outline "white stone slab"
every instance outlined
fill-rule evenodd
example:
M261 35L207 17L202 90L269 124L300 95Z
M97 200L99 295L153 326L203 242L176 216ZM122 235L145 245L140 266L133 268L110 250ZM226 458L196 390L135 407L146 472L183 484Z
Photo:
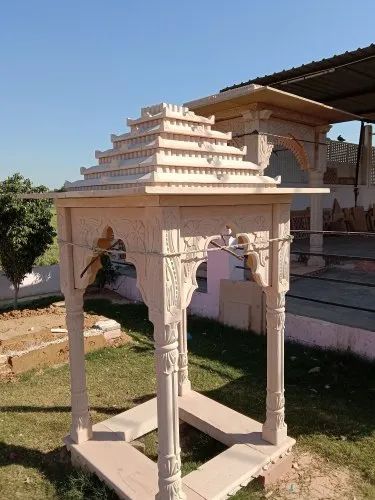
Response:
M259 474L263 467L267 462L267 458L261 453L244 444L237 444L217 456L183 478L183 483L207 500L218 500L227 498L227 495L233 494Z
M179 399L180 418L184 421L195 427L228 446L236 444L249 442L262 432L262 424L211 399L195 391L191 391Z
M157 427L157 406L156 397L148 401L128 410L106 420L102 422L108 429L122 436L122 439L127 442L134 440L156 429ZM96 426L92 427L95 431Z
M100 320L96 322L93 328L97 329L103 332L105 332L113 330L117 330L121 328L121 325L116 321L112 319L103 319L105 320Z
M295 440L289 437L280 445L273 445L262 439L262 424L213 400L201 394L191 390L189 393L179 398L179 404L180 418L184 421L195 427L228 446L239 444L245 444L267 456L269 461L275 460L285 453L295 444Z
M261 424L194 391L179 398L180 418L231 447L193 472L183 478L184 488L188 500L218 500L232 494L259 474L264 466L277 459L293 446L294 440L288 437L282 445L274 446L261 439ZM107 483L121 498L136 500L154 498L158 490L157 465L127 443L157 428L157 406L156 397L144 403L93 426L93 439L77 446L68 439L66 444L72 453L73 462L85 467Z
M158 490L158 485L157 464L152 461L129 444L119 439L118 435L109 431L107 433L105 425L97 424L93 439L84 443L77 445L67 441L67 445L71 452L73 462L82 465L90 471L94 473L118 494L121 499L138 500L154 500Z
M204 497L203 497L196 492L194 491L185 484L183 484L183 490L186 495L187 499L188 500L204 500Z

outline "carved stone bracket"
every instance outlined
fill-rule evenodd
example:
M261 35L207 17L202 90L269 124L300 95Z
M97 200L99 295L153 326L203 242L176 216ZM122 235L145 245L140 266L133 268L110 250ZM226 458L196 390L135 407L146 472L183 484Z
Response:
M183 216L181 234L182 264L182 304L185 309L188 305L194 291L197 287L196 272L200 264L207 259L207 251L211 241L218 238L229 227L233 236L240 240L244 246L244 250L248 255L252 265L251 269L255 280L262 286L269 286L269 240L271 228L271 213L269 207L263 210L259 210L257 214L249 215L248 210L239 208L234 211L230 216L225 216L225 208L221 214L215 214L197 217Z

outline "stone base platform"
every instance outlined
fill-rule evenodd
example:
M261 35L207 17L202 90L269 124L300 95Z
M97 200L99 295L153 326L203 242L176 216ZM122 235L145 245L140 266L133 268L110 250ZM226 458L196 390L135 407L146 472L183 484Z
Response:
M217 500L226 498L245 486L253 479L261 475L288 454L295 443L294 439L287 437L281 445L272 445L262 439L262 424L194 391L190 391L179 399L179 418L228 446L226 450L204 464L194 471L183 477L183 486L188 500ZM158 492L157 464L131 446L130 442L156 429L157 425L156 397L149 401L93 426L93 439L78 445L66 437L66 444L71 453L73 464L88 469L114 489L120 498L134 500L153 500Z

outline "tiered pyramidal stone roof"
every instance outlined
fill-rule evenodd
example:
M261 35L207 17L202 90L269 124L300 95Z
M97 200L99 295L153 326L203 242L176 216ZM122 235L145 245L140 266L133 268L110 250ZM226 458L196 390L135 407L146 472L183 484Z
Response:
M74 182L65 182L65 189L71 191L113 189L130 189L139 191L145 186L198 188L202 186L215 188L224 186L234 188L275 186L277 180L261 175L260 166L244 160L246 149L227 145L232 138L232 133L225 133L212 129L215 122L214 116L208 117L199 116L185 107L164 103L142 108L140 118L126 120L131 132L120 135L111 135L113 147L105 151L96 151L97 166L80 169L85 179Z

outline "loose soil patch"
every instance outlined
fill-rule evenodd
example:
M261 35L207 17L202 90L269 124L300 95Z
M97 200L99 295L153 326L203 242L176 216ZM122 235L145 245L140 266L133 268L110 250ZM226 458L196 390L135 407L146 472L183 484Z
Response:
M347 468L334 465L318 455L307 452L296 454L293 467L288 473L284 475L280 481L268 490L264 497L274 500L295 500L296 498L310 500L337 500L345 498L350 499L356 499L357 490L357 485L360 481L360 476Z
M39 368L50 365L63 363L68 360L69 348L66 327L64 302L59 301L47 307L11 311L0 314L0 377L9 377L33 368ZM94 328L97 322L108 319L104 316L84 312L85 352L103 348L108 344L115 345L120 345L128 341L129 337L124 334L119 330L114 331L112 337L99 329ZM56 329L61 331L50 331Z
M63 332L59 333L52 333L51 329L57 328L66 329L65 316L65 308L60 301L48 307L37 309L27 309L5 312L0 315L0 354L5 354L16 351L23 351L42 343L52 341L67 335ZM84 325L86 330L92 328L97 321L105 317L96 315L85 313Z

